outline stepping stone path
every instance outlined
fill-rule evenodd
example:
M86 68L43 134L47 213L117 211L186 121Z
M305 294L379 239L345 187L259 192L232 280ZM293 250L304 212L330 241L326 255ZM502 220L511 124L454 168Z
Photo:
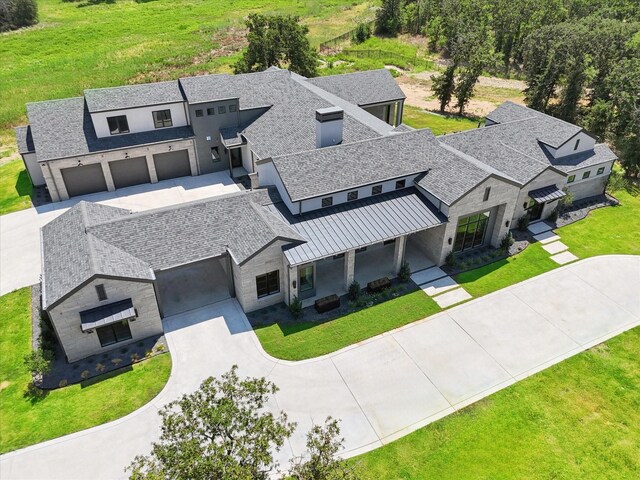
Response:
M541 243L543 249L552 255L550 258L557 263L561 265L577 260L579 258L568 251L568 246L564 244L560 241L560 236L553 232L553 226L543 221L540 221L529 225L528 229L534 236L533 238Z
M473 297L440 268L434 266L411 274L411 278L428 296L433 297L435 302L442 308L446 308L472 298Z

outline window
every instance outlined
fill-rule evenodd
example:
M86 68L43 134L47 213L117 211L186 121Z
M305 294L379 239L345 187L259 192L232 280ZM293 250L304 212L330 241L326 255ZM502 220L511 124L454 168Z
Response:
M122 116L107 117L108 124L111 135L117 134L128 133L129 129L128 123L126 115L120 115Z
M220 162L221 160L221 158L219 152L219 147L217 146L213 146L215 147L211 147L211 152L212 160L215 162Z
M582 176L582 179L586 179L590 177L590 171L585 171Z
M207 108L207 115L210 116L215 115L215 107L210 107L212 108Z
M397 190L400 189L405 188L406 182L406 181L407 180L404 179L396 181L395 185L395 189Z
M132 337L129 325L127 320L123 320L123 321L100 327L96 329L100 343L102 347L108 346L113 344L131 339Z
M485 190L484 194L483 201L487 201L489 199L491 190L491 187L486 187Z
M580 141L580 139L577 139L575 143L574 150L574 151L578 149Z
M357 248L355 251L356 254L358 254L366 251L367 249L367 247L360 247L362 248Z
M598 169L596 173L598 175L600 175L604 173L605 167L602 167L598 168Z
M196 109L195 112L195 116L198 117L203 117L203 110L201 109Z
M372 187L371 194L373 195L377 195L381 193L382 193L382 185L376 185Z
M218 109L218 113L221 114L225 114L226 112L226 107L224 106L219 106Z
M326 197L322 199L322 207L328 207L333 205L333 197Z
M280 292L279 271L280 270L276 270L263 275L256 276L256 281L257 297L260 298L268 296Z
M567 183L573 183L575 180L575 175L569 175L567 179Z
M100 284L95 286L99 301L107 300L107 296L105 288L103 284Z
M350 191L352 192L348 192L347 199L349 201L353 201L358 199L358 191Z
M155 111L153 113L155 128L171 127L172 125L171 111L168 108L167 110Z
M230 107L228 108L229 112L236 112L236 106L237 105L233 104L228 106Z
M482 246L490 216L490 211L486 211L481 213L465 217L459 219L456 234L453 251L459 252Z

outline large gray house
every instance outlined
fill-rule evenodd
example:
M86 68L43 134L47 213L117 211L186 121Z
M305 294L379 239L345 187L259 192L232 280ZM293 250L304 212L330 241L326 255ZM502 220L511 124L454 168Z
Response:
M70 362L162 331L162 318L234 296L246 312L299 298L306 303L330 294L345 292L353 280L363 283L385 276L395 276L405 260L414 271L443 263L450 252L461 252L487 245L497 246L517 220L526 213L533 220L546 218L569 189L578 199L602 193L616 156L581 128L508 101L496 109L479 129L436 137L428 129L414 130L402 124L404 96L388 71L382 70L309 79L275 67L259 74L198 76L170 82L85 91L84 97L28 104L29 126L17 128L20 150L34 184L45 184L54 200L181 176L225 170L232 177L249 177L251 188L237 193L139 213L82 201L42 229L42 306L49 315Z

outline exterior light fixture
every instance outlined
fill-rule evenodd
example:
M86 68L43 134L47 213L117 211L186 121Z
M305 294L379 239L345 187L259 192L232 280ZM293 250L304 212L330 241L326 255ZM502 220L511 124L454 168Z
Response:
M129 155L127 151L125 154L125 158L129 158Z
M172 151L172 146L170 145L168 149L170 151Z
M505 227L509 227L510 223L510 222L508 219L505 223Z
M528 202L524 202L526 203L523 203L523 208L526 209L528 205Z
M297 286L297 284L296 280L293 280L292 285L292 286L295 290Z
M452 239L450 236L448 239L448 244L451 245L452 243Z
M83 164L79 159L78 162L77 166L79 167L83 166Z

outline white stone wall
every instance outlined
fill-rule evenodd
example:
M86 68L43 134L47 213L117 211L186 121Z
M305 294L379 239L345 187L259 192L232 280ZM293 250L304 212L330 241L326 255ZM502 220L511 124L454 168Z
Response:
M527 184L523 186L518 196L513 214L512 221L515 225L520 217L524 215L526 212L525 204L528 204L529 200L528 192L551 185L555 185L561 189L565 186L566 177L562 174L550 169L546 169L539 175ZM553 208L546 206L542 213L541 218L546 218L556 206L554 204Z
M245 312L249 312L255 310L279 303L284 301L285 297L285 285L286 277L284 256L282 251L282 247L286 242L278 241L268 247L243 265L242 266L232 263L234 285L237 299ZM271 272L276 270L279 270L280 289L279 293L258 299L256 285L256 276Z
M613 162L606 162L601 164L593 165L589 167L569 172L567 176L575 175L575 180L571 183L566 183L566 187L574 196L574 200L576 200L602 194L604 192L608 178L611 172ZM590 176L586 179L581 178L585 171L590 171ZM605 167L602 174L597 175L598 169Z
M184 102L175 103L111 111L91 113L91 116L96 134L99 138L111 136L108 124L107 117L126 115L129 128L129 133L135 133L156 130L153 115L154 111L171 110L172 127L184 126L188 124Z
M26 153L22 155L23 161L29 174L31 182L34 186L40 186L45 185L45 179L42 170L39 165L37 159L36 153Z
M559 148L556 150L548 148L550 152L556 158L560 158L566 156L594 149L595 143L595 139L584 132L580 132ZM577 140L579 140L577 148L575 148Z
M96 278L58 305L49 311L52 323L69 361L73 362L91 355L114 349L150 336L163 334L163 330L153 285L151 282L141 282L100 278ZM128 322L133 338L129 341L117 343L106 347L101 347L96 330L91 333L83 333L81 327L80 312L104 305L127 299L131 298L138 315L137 320ZM103 283L108 299L99 302L95 286Z

